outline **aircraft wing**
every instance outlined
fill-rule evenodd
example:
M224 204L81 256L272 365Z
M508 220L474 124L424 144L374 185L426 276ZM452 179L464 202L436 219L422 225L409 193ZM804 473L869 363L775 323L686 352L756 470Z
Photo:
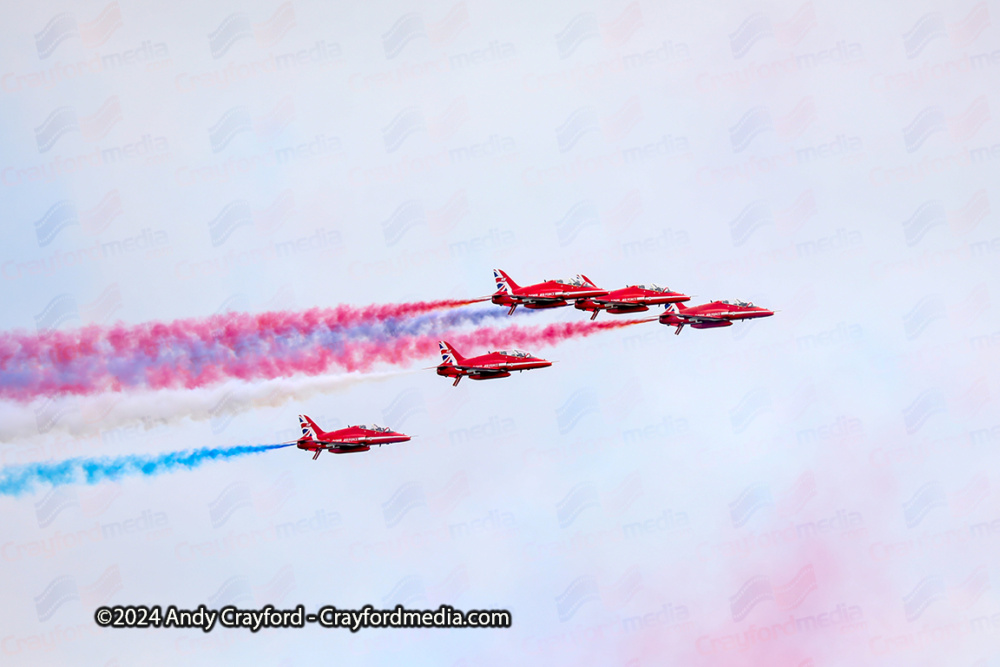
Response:
M512 295L509 297L521 303L554 303L565 300L572 297L564 295L557 297L545 297L523 296Z
M453 365L449 367L457 370L464 371L470 374L494 374L501 373L506 371L502 369L490 369L474 366Z
M645 300L637 301L624 301L610 300L598 298L592 298L591 300L600 305L606 307L632 307L647 306L649 305Z
M717 323L729 321L728 318L714 317L697 315L695 316L687 316L681 315L681 317L685 319L687 323Z
M312 441L307 444L314 445L316 449L348 448L357 447L362 447L366 443L362 442L326 441Z

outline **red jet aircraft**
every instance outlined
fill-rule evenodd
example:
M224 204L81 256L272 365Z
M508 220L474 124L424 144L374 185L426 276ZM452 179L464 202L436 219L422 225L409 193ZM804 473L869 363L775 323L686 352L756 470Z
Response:
M535 357L528 353L519 350L495 351L477 357L465 358L458 353L446 341L439 341L442 363L436 369L438 375L456 378L452 386L457 386L462 377L467 376L474 380L480 380L509 377L512 371L520 371L551 366L552 362Z
M513 314L517 306L522 304L529 309L553 308L567 305L569 300L577 300L603 296L609 292L597 287L585 276L579 275L572 279L550 280L537 284L520 288L503 270L494 269L494 273L497 290L490 299L495 304L509 307L509 314Z
M679 334L685 325L689 325L693 328L700 329L723 327L731 326L734 321L772 316L775 312L756 306L752 303L738 300L720 300L697 306L687 307L677 303L668 305L666 311L659 318L660 323L676 327L675 334Z
M590 320L595 320L601 309L613 314L642 312L647 311L649 306L674 303L691 300L688 296L654 284L647 285L633 285L617 290L611 291L606 296L579 300L574 304L577 309L593 312Z
M298 415L303 435L296 442L298 448L315 452L313 460L317 459L321 452L325 450L338 454L368 451L372 445L382 445L410 441L410 436L392 431L388 428L375 425L356 425L325 433L308 416Z

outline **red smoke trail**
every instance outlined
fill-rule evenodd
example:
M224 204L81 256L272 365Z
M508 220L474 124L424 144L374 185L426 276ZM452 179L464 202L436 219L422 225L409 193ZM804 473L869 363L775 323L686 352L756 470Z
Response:
M379 363L405 365L421 359L425 359L437 353L437 342L445 338L461 352L474 356L485 353L489 349L520 347L550 347L570 339L587 337L601 332L639 324L651 320L622 320L618 321L556 323L543 326L531 326L485 327L467 332L445 332L440 334L401 338L388 341L366 341L349 343L337 357L335 363L349 371L368 371ZM316 364L326 363L316 358Z
M142 350L152 352L153 348L170 342L197 339L207 342L225 342L250 334L269 336L279 336L298 332L305 334L319 327L337 329L393 318L403 318L476 303L484 299L465 299L377 305L358 307L343 305L331 308L314 308L303 311L274 311L257 314L225 313L203 318L182 319L167 323L152 322L135 325L90 326L68 331L47 331L36 333L14 333L0 334L0 370L15 356L41 361L70 359L77 355L98 353L101 343L110 343L115 351Z
M119 391L136 385L152 389L200 388L233 379L248 381L269 380L303 374L313 376L327 373L333 370L368 371L380 364L400 366L435 355L437 341L446 336L454 344L475 354L483 346L551 346L568 339L588 336L604 331L630 326L647 320L557 323L543 326L511 326L503 328L486 327L466 332L449 330L433 335L387 337L376 340L360 341L346 340L330 346L316 345L277 357L265 350L261 353L233 354L222 359L205 362L178 357L174 363L160 363L144 368L138 378L133 379L125 386L98 367L86 385L73 385L34 387L15 396L28 399L49 393L88 395L106 391Z
M108 376L107 367L114 364L128 386L146 384L147 366L172 366L195 365L197 369L155 369L151 379L154 386L201 386L206 382L227 377L256 377L247 370L238 370L231 375L214 368L211 358L205 364L196 351L225 349L250 359L275 351L266 348L280 338L305 337L319 330L336 331L358 326L412 317L475 303L484 299L462 299L353 307L344 305L331 308L315 308L303 311L277 311L258 314L226 313L203 318L189 318L166 323L154 322L135 325L89 326L70 331L18 332L0 334L0 397L26 400L52 393L87 394L119 387L120 382ZM143 369L130 375L126 366Z
M543 326L486 327L467 332L448 331L432 335L410 336L373 341L348 341L336 348L316 347L292 358L273 359L269 358L235 359L230 363L206 366L195 376L175 367L162 367L156 375L148 378L149 386L154 389L180 387L195 388L232 378L247 380L272 379L300 374L318 375L337 369L353 372L370 371L379 364L402 366L435 355L438 349L436 343L444 337L460 348L468 348L470 356L479 353L478 349L488 346L511 347L515 346L548 347L569 339L584 337L641 323L649 320L626 320L620 321L555 323Z

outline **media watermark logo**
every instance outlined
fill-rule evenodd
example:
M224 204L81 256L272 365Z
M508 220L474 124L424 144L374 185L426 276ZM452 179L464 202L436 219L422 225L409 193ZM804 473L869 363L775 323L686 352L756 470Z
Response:
M594 482L588 481L579 484L569 491L565 497L556 503L555 509L560 528L565 529L572 525L582 512L590 508L600 506L597 487Z
M432 141L440 143L451 138L470 117L465 96L460 96L450 103L442 113L426 121L423 109L417 106L406 107L397 113L388 124L381 128L381 132L386 153L395 153L409 137L419 132L428 133Z
M938 200L930 200L921 204L908 219L902 222L903 235L907 247L917 246L931 230L946 227L956 234L967 234L977 227L991 212L990 202L986 190L978 190L962 208L954 211L947 211L944 203Z
M930 575L919 582L908 594L903 597L903 608L907 622L913 622L919 619L929 606L936 602L943 600L946 596L946 589L944 578L939 575Z
M583 229L600 225L600 215L594 202L587 200L578 203L569 209L562 219L555 223L556 233L559 245L564 247L572 243Z
M405 233L416 226L426 224L426 218L423 203L419 200L409 200L398 206L386 220L382 222L383 235L387 246L393 246L400 240Z
M213 153L221 153L237 136L247 133L255 133L258 139L267 140L273 139L286 127L295 120L295 107L291 97L285 97L277 102L276 106L266 114L258 118L252 117L250 110L246 106L233 107L223 113L215 124L208 128L209 142Z
M729 412L731 426L734 434L742 433L761 415L771 411L772 406L770 393L765 388L759 388L747 392L736 406Z
M903 503L903 514L907 528L911 529L917 527L933 509L947 507L947 502L943 486L937 482L930 482L919 488L909 500Z
M921 336L928 327L935 321L946 319L946 306L944 297L940 294L928 294L921 298L913 308L902 317L904 330L907 340L914 340Z
M769 577L762 575L753 577L743 584L737 592L730 599L730 610L733 621L738 622L744 620L760 603L773 602L778 611L787 611L799 607L811 592L817 590L817 582L813 566L811 564L804 566L787 584L773 585Z
M459 223L469 215L470 210L465 190L459 190L439 208L428 209L422 199L413 199L401 203L381 224L384 239L387 247L395 246L410 230L419 227L424 227L437 237L453 231Z
M582 575L571 582L563 592L555 597L556 609L559 620L564 623L570 620L586 605L591 602L599 602L605 607L612 610L621 609L634 599L637 594L644 589L643 576L638 566L631 566L614 582L602 586L594 575Z
M386 529L396 527L411 511L420 508L425 508L437 514L444 515L450 514L460 502L472 494L467 474L463 471L456 473L441 489L430 493L426 492L422 483L414 481L402 484L381 506ZM463 523L456 526L450 526L449 530L452 536L463 533Z
M943 12L932 12L922 15L902 37L904 49L908 59L915 59L933 42L939 39L948 39L954 48L963 48L972 44L990 23L989 9L986 2L980 2L958 23L948 25Z
M254 596L249 577L242 575L234 575L228 579L212 594L208 596L208 602L211 607L216 608L232 606L245 608L254 605Z
M606 504L608 510L615 514L623 514L640 498L644 495L641 475L638 471L634 471L627 475L619 485L606 494Z
M431 604L446 603L450 600L455 601L470 588L468 573L464 566L459 566L453 569L438 585L428 585L420 575L409 575L400 579L388 594L382 597L383 608L391 608L400 604L406 607L413 607L423 604Z
M902 606L906 620L911 623L918 621L934 604L941 602L947 602L958 609L967 609L975 605L990 588L989 572L985 566L979 566L959 585L949 587L943 575L928 575L915 585L913 589L902 597Z
M467 4L463 1L454 5L443 18L435 22L427 22L422 13L415 12L402 15L381 37L383 49L386 58L391 60L399 56L408 44L418 39L425 39L434 45L446 45L452 41L470 25Z
M972 102L965 111L953 117L948 117L943 107L937 106L926 107L918 112L911 123L902 129L903 141L907 153L913 153L919 150L930 137L940 133L948 133L952 141L960 144L972 139L991 118L988 99L984 95Z
M805 97L787 115L781 116L777 122L772 121L772 113L768 107L760 106L748 110L735 125L729 128L730 142L734 153L740 153L747 149L756 137L765 132L776 131L779 137L787 140L797 138L817 120L818 114L813 97Z
M742 59L758 41L768 37L773 38L781 46L791 47L800 43L805 36L816 24L815 7L810 3L805 3L786 21L774 23L766 13L755 13L746 18L734 32L729 34L729 41L732 54L735 59Z
M292 190L286 190L278 194L274 201L263 209L253 210L248 200L236 200L229 203L207 224L212 247L220 247L240 228L253 228L260 235L271 234L284 225L288 219L296 214L295 198ZM295 250L296 241L289 244L276 244L279 251L287 245L289 251Z
M67 293L55 296L34 318L37 331L45 331L55 329L68 321L80 319L79 311L75 297Z
M123 214L121 198L118 190L111 190L96 205L81 212L71 200L62 200L52 205L41 218L33 223L36 237L39 247L45 247L54 241L65 228L79 226L85 234L96 235L106 230L114 220Z
M414 607L420 603L426 603L428 599L423 578L418 575L408 575L400 580L387 595L383 596L382 601L385 608L391 608L397 605L402 605L405 607Z
M625 194L619 202L611 208L602 211L595 201L587 199L576 203L555 223L556 237L560 246L565 247L571 245L583 230L594 227L602 227L609 233L617 234L626 231L644 212L641 194L638 190L632 190ZM663 242L662 238L624 243L622 247L626 254L645 251L650 244Z
M729 504L729 511L733 527L740 528L760 509L773 505L770 489L767 485L760 483L751 486L744 490L734 501Z
M237 414L247 411L251 408L252 402L248 397L238 394L234 391L228 390L221 394L218 399L209 409L209 423L213 435L218 435L224 432L235 419Z
M733 528L743 528L755 514L766 509L773 509L779 518L787 520L799 513L818 493L816 480L812 471L804 471L787 490L780 494L777 500L773 497L770 485L760 482L752 484L745 489L728 506L730 518ZM831 530L846 530L860 524L860 515L838 510L833 518L800 524L793 526L796 537L810 536L815 533Z
M208 505L209 520L214 530L221 528L241 509L251 509L261 515L273 515L280 511L296 493L296 487L292 475L286 472L278 476L272 484L258 492L254 492L246 482L236 481L226 486Z
M932 416L943 413L947 411L947 405L941 392L936 389L928 389L923 392L903 410L903 419L907 435L912 435L918 432Z
M600 40L607 48L617 48L627 43L638 29L643 26L643 16L639 2L634 2L625 7L619 16L610 21L601 22L596 14L591 12L578 14L554 37L559 58L564 60L568 58L585 42L591 40Z
M75 13L69 12L61 13L52 17L42 30L34 35L38 57L44 60L51 56L66 39L79 38L83 46L92 49L105 44L123 24L119 2L108 3L93 21L80 23Z
M565 435L569 433L587 416L597 413L599 408L598 400L595 391L586 387L574 392L563 404L556 409L557 424L560 435Z
M572 149L585 134L600 130L595 110L590 107L583 107L571 113L563 123L556 130L557 145L562 154Z
M290 565L285 565L268 581L258 586L254 586L249 576L243 575L233 575L226 580L212 593L207 597L208 606L217 609L228 606L243 608L269 604L276 606L282 604L297 587L294 571Z
M278 606L286 601L297 588L296 578L291 565L285 565L267 582L254 589L257 604Z
M34 503L35 516L39 528L45 528L52 524L64 511L75 508L80 510L83 516L89 519L97 517L109 509L113 502L123 495L121 487L115 484L105 484L92 491L85 492L82 496L73 487L61 486L53 487L39 500Z
M106 604L124 587L118 565L112 565L103 572L93 584L81 586L73 575L65 575L54 578L39 595L34 598L35 610L39 622L45 622L54 616L65 604L76 601L82 603L85 610Z
M591 575L583 575L572 581L564 591L555 598L556 609L560 622L570 621L582 607L589 602L600 601L600 588L596 579Z
M252 40L260 48L268 48L277 44L296 23L294 8L291 2L286 2L278 7L267 21L260 23L253 23L249 14L242 12L229 14L208 37L209 46L213 59L217 60L223 57L237 43L244 40Z
M602 118L593 106L581 107L570 113L562 124L555 128L556 144L560 153L569 153L584 136L593 133L601 133L607 141L616 142L625 138L630 132L644 117L641 103L638 96L632 96L625 101L619 110Z
M392 425L392 428L402 427L410 417L420 414L427 414L427 408L422 394L415 388L411 387L398 393L390 404L382 412L385 423Z
M731 239L735 247L741 246L760 228L773 224L770 208L766 201L756 201L749 204L741 211L739 215L728 223Z
M233 482L224 489L208 506L210 522L213 528L219 528L225 525L239 509L252 507L252 499L249 487L245 482Z
M91 115L80 118L75 108L67 106L60 107L52 111L40 125L34 128L34 132L38 153L44 153L53 148L60 138L70 133L79 132L85 141L94 142L104 138L123 118L119 96L111 96Z

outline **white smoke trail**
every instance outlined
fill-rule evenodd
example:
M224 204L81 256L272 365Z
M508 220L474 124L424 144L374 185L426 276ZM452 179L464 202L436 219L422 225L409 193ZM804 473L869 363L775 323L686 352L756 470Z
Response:
M376 382L419 371L407 370L296 377L256 382L231 381L210 389L145 391L106 394L89 397L61 397L39 401L29 405L0 402L0 443L25 442L58 435L87 436L111 429L140 424L148 428L175 423L185 419L204 420L246 412L260 407L276 407L291 401L302 401L317 395L333 393L361 383Z

